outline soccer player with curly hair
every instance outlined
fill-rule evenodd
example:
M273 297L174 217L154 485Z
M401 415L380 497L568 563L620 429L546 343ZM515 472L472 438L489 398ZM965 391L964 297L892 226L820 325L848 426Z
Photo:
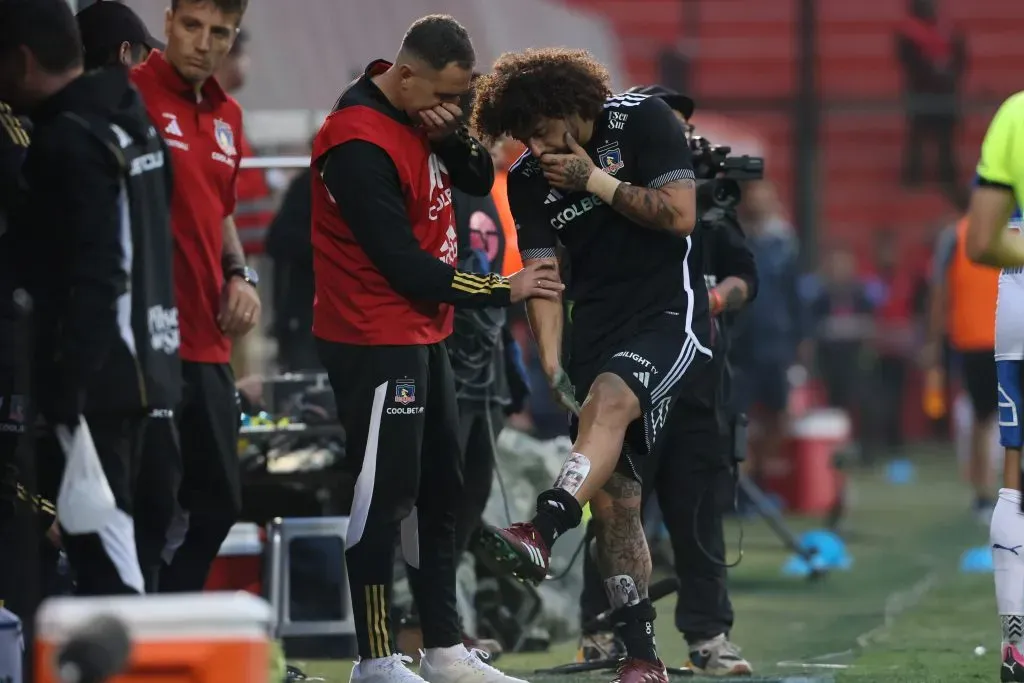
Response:
M523 142L529 150L509 170L508 195L524 264L556 260L555 248L560 242L568 256L572 333L566 372L562 362L563 308L560 301L528 301L527 308L545 372L558 399L573 411L573 448L552 488L539 494L534 520L505 529L486 528L479 538L478 555L496 571L537 582L547 575L552 542L581 522L582 506L589 503L594 517L597 555L618 631L628 651L617 678L625 683L658 683L668 678L656 651L653 630L655 613L648 596L651 562L641 522L642 473L651 469L659 438L675 399L682 393L712 392L709 304L699 254L694 253L690 235L696 222L695 179L685 134L667 103L639 93L611 94L608 71L586 51L552 48L505 54L478 84L472 122L484 137L507 134Z

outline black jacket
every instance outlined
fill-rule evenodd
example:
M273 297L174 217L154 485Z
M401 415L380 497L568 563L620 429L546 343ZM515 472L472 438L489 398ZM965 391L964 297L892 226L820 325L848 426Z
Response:
M25 205L16 212L11 229L21 275L34 303L36 400L43 415L54 421L73 421L81 413L132 412L155 408L174 408L180 397L179 333L171 270L172 244L169 223L171 181L168 151L146 114L138 93L129 85L127 70L118 67L91 72L72 82L33 111L33 140L23 168L28 190Z

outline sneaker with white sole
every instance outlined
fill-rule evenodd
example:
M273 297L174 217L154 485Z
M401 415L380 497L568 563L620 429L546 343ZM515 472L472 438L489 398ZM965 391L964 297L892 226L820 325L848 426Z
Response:
M428 683L526 683L525 681L507 675L484 661L490 656L486 652L477 649L467 650L465 656L436 667L431 665L428 657L421 653L420 666L420 676Z
M424 683L423 678L406 665L412 662L412 658L397 653L387 657L357 661L353 667L350 678L350 683Z
M752 665L740 655L740 649L725 637L723 633L712 639L690 646L688 667L699 674L707 676L744 676L752 674Z

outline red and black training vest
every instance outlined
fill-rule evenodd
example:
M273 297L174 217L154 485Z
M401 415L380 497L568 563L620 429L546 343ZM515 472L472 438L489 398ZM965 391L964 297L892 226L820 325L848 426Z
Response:
M421 249L454 266L455 250L442 251L448 227L453 224L453 210L450 200L450 182L432 151L425 133L401 122L381 110L368 98L354 97L352 103L345 104L352 90L372 87L363 77L341 99L339 108L328 117L313 141L312 242L314 256L315 290L313 330L315 336L327 341L360 345L408 345L437 343L451 335L453 323L453 308L451 304L409 299L394 291L360 246L340 213L318 170L322 158L333 148L353 140L367 141L383 149L393 161L398 173L410 225ZM360 169L352 168L349 173L358 174Z

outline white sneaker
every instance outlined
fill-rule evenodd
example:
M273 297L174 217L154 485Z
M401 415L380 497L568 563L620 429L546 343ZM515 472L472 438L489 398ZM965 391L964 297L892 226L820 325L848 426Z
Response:
M357 661L353 668L350 677L350 683L424 683L423 679L405 664L412 663L412 658L397 653L388 657Z
M428 657L421 653L420 666L420 676L428 683L526 683L525 681L507 675L484 661L490 656L485 651L475 649L467 651L467 655L448 664L436 667L431 666Z
M689 668L704 676L748 676L752 674L752 668L749 662L740 655L740 649L725 637L723 633L710 640L701 642L690 646L689 661Z

